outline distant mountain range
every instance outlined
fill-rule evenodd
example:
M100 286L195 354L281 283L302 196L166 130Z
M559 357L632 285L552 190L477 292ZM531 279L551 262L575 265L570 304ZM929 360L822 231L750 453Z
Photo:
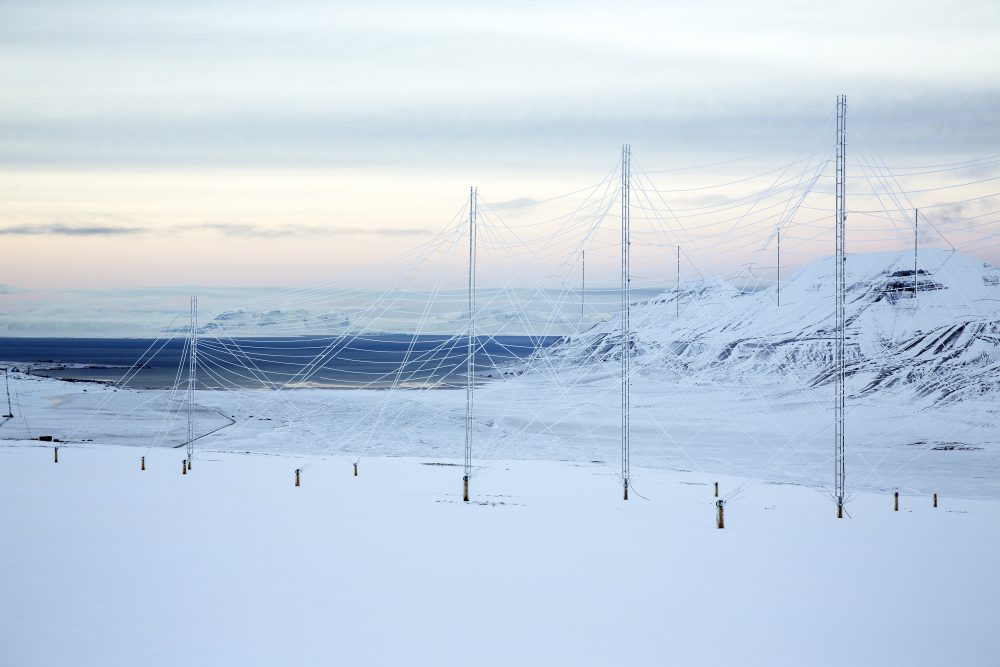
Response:
M1000 388L1000 269L951 251L929 250L922 253L915 276L912 253L881 253L850 255L846 263L848 389L856 396L899 394L933 403L965 400L995 394ZM653 299L634 302L631 314L633 361L637 374L684 374L709 382L752 384L764 382L785 382L793 386L819 386L833 382L834 264L830 257L812 263L780 286L780 306L777 286L750 292L715 278L665 292ZM578 366L620 359L622 348L621 318L617 316L578 335L567 337L544 352L549 361Z
M324 335L340 335L358 332L358 327L345 315L331 312L323 313L315 313L303 308L290 310L273 309L265 311L242 309L224 311L198 327L199 333L207 335L256 336L271 334L284 336L309 334ZM188 333L189 326L175 326L164 331L168 333Z

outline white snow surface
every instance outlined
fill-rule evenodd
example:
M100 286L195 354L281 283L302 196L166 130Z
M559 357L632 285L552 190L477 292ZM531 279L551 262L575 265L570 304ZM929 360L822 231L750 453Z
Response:
M147 471L140 472L137 448L65 444L55 465L50 447L10 442L0 449L0 529L5 538L0 554L0 664L22 667L61 665L578 665L713 664L794 665L995 665L1000 649L996 610L1000 573L995 566L1000 503L942 497L934 510L929 496L903 496L899 513L892 511L892 494L860 494L850 504L852 519L836 520L828 499L806 487L766 484L726 512L726 530L716 530L711 481L731 489L740 479L651 469L640 471L647 500L618 498L615 465L496 460L473 484L473 503L460 502L461 470L436 457L365 458L355 479L350 458L199 452L190 475L180 475L181 453L163 448L146 452ZM293 487L294 468L304 468L301 488Z
M737 663L767 665L995 665L1000 646L996 615L1000 576L995 564L1000 523L993 455L987 450L928 450L907 466L885 450L848 453L859 469L862 456L887 458L867 487L851 486L850 518L838 521L822 483L829 458L823 415L789 428L821 432L815 448L771 451L762 426L750 442L716 433L685 448L642 438L644 421L637 421L633 498L622 501L613 405L568 407L547 417L550 430L518 432L529 411L553 411L541 381L521 381L508 426L479 423L471 504L460 502L463 391L383 392L373 391L201 392L200 429L228 423L208 407L230 407L238 422L199 441L191 474L180 475L182 420L170 421L163 439L164 394L11 375L16 417L0 426L0 532L5 538L0 554L0 664L23 667L57 665L571 665ZM698 414L683 420L684 406L673 406L677 425L697 434L712 411L749 418L759 405L691 386ZM399 420L375 442L336 436L386 401L386 414ZM712 483L718 481L726 499L726 530L717 530ZM506 395L499 382L480 392L485 415ZM66 438L56 465L50 444L26 440L28 432ZM647 384L635 402L653 404L668 385ZM900 512L892 511L894 488L902 489ZM310 414L315 431L301 427L301 416ZM303 487L293 487L295 468L302 469Z

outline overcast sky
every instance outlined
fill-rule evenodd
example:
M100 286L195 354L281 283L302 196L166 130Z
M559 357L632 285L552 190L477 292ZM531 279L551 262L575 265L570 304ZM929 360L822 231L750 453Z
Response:
M0 0L0 237L6 259L0 266L0 283L24 287L165 285L193 283L222 285L299 284L331 277L337 268L398 251L443 227L473 182L494 199L541 198L597 182L614 165L621 142L630 141L646 167L667 169L760 153L795 155L829 139L835 94L848 93L853 117L885 158L917 165L1000 153L1000 2L488 2L70 2ZM699 175L713 183L738 172L721 169Z

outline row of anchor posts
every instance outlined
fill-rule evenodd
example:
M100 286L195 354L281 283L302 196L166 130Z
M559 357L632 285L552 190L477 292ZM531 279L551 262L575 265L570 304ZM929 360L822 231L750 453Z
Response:
M716 499L716 518L717 528L724 529L724 499L719 498L719 483L714 481L714 495ZM192 460L185 458L182 462L182 474L186 475L192 468ZM467 502L469 498L468 493L468 477L463 477L463 500ZM296 469L294 486L301 487L301 469ZM894 493L894 511L899 512L899 491ZM59 447L53 447L54 463L59 463ZM354 461L353 466L353 476L358 477L359 472L358 467L360 462ZM145 456L141 456L140 461L140 470L146 471ZM935 491L933 495L933 507L938 508L938 495Z

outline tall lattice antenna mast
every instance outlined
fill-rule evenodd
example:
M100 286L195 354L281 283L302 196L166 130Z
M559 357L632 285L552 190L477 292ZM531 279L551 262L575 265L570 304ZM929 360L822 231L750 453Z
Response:
M469 250L468 273L468 315L466 377L466 392L467 396L466 409L464 468L463 487L463 500L469 502L469 484L472 468L472 436L474 397L475 349L475 323L476 261L477 189L471 186L469 204Z
M679 244L676 249L676 297L675 301L676 311L676 316L679 317L679 307L681 295L680 292L680 259L681 249Z
M918 233L919 209L915 209L914 228L914 261L913 284L913 298L917 299L918 281Z
M845 319L846 285L845 225L846 217L845 205L846 187L846 118L847 108L846 95L837 97L836 205L836 246L835 269L836 295L835 384L835 492L838 518L842 518L845 499Z
M197 359L198 323L198 297L193 294L190 298L190 320L189 343L188 376L188 403L187 418L188 434L186 450L187 456L187 464L190 470L193 457L195 433L195 403Z
M630 311L630 157L630 147L627 143L622 149L621 186L621 309L622 331L621 372L621 418L622 476L624 492L624 499L628 500L630 465L630 356L631 348Z
M778 228L777 233L777 306L780 307L781 270L781 259L780 228Z
M5 381L7 402L8 404L8 410L4 417L7 418L13 418L11 403L8 369L4 367Z

